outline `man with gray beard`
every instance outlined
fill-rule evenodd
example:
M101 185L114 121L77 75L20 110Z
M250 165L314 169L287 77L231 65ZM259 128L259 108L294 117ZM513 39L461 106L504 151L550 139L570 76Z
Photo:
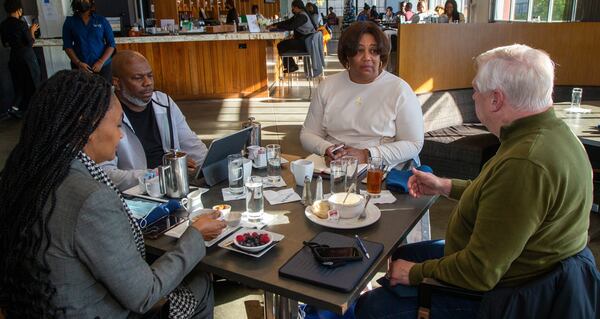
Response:
M207 153L207 147L188 126L184 116L174 101L165 93L154 90L154 82L152 69L146 58L138 52L126 50L118 53L113 57L112 64L113 82L115 93L123 106L123 117L121 129L123 136L118 146L114 161L102 163L102 167L120 190L125 190L138 184L138 177L143 176L147 169L154 169L161 164L164 153L172 149L178 149L188 154L188 169L193 170L202 165Z

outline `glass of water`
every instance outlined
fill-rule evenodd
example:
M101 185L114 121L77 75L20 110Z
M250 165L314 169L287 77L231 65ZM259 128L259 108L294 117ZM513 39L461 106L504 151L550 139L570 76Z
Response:
M243 167L243 157L239 154L232 154L228 156L228 169L229 189L232 194L241 194L244 192Z
M580 108L580 106L582 98L582 89L580 88L573 88L572 91L571 104L571 108Z
M267 175L270 181L276 183L274 182L279 182L281 174L281 149L280 145L276 144L270 144L266 146L267 168Z
M262 177L256 176L251 176L245 185L246 187L246 213L248 221L254 223L262 221L263 214L264 208L263 186L263 182Z
M332 160L330 163L330 193L332 194L345 192L346 191L345 187L346 171L344 160L340 159L338 160Z
M344 190L347 191L354 182L356 189L357 194L359 185L357 181L358 167L358 159L353 156L345 156L341 158L346 170L345 177L345 183Z

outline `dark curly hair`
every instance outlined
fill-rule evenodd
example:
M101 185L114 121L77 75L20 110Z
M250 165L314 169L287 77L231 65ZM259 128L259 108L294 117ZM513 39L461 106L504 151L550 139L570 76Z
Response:
M60 71L43 84L33 97L25 117L19 141L10 154L5 167L0 173L0 262L0 306L4 311L7 318L42 318L55 317L61 310L55 308L51 300L55 292L55 288L48 278L50 271L45 255L51 242L51 235L47 229L48 221L51 219L56 202L55 191L67 176L71 162L87 143L88 139L108 110L110 103L112 89L108 82L99 76L85 73L81 71Z
M380 56L383 68L387 65L391 48L390 42L387 37L375 23L370 21L359 21L351 24L348 28L343 31L338 44L338 58L341 64L345 67L347 67L349 62L349 58L356 56L361 38L365 34L370 34L374 37L377 44L377 52Z
M18 10L23 8L21 1L22 0L6 0L4 3L4 8L6 12L6 13L10 14L17 11Z

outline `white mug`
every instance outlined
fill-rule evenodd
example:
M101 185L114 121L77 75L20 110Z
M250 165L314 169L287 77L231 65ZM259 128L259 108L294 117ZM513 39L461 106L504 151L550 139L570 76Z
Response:
M259 149L259 154L258 152L257 158L254 159L254 162L257 167L265 167L267 166L266 149L261 147L262 151Z
M243 159L243 177L244 183L249 180L250 177L252 172L252 160L250 159Z
M311 161L303 159L292 161L290 165L290 169L293 173L297 186L303 186L304 184L305 177L308 177L312 179L314 167L314 163Z
M190 213L192 213L200 209L204 208L201 199L202 190L196 190L191 192L187 195L187 196L181 199L181 205Z
M248 157L248 159L253 160L257 157L258 151L260 148L260 146L256 145L252 145L247 147Z

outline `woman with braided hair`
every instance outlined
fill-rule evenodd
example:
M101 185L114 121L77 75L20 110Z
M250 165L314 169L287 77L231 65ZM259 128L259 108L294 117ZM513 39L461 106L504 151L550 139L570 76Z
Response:
M226 225L213 215L205 215L192 224L179 239L174 250L166 253L150 265L146 263L143 237L120 193L96 163L113 159L121 135L122 109L109 84L101 77L80 71L61 71L48 80L33 97L24 122L19 142L12 151L0 176L0 305L7 317L124 318L141 314L174 318L212 317L213 293L209 275L192 270L205 253L204 241L216 237Z

